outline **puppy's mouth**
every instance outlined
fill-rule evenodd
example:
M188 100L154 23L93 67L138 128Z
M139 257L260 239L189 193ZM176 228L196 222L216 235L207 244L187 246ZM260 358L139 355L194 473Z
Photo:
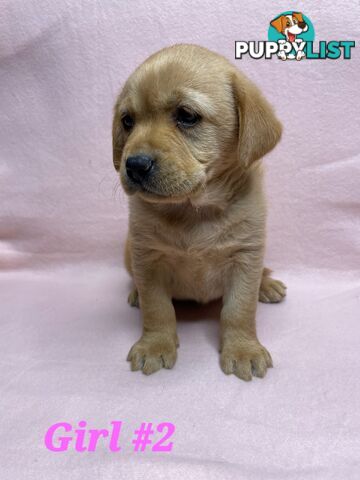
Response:
M287 30L287 37L289 42L295 42L296 38L297 35L301 34L304 30L304 28L302 28L298 25L294 25Z
M296 37L296 34L294 34L290 32L288 32L288 38L289 42L294 42Z
M173 183L168 181L148 179L136 182L127 177L123 183L126 192L130 195L138 194L142 199L152 202L161 202L178 203L192 197L200 192L204 187L204 183L201 178L195 182L188 180L184 180L180 182Z

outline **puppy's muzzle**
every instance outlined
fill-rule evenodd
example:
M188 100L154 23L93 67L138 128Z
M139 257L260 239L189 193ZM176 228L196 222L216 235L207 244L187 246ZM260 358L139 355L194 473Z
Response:
M126 171L128 176L133 182L137 184L141 184L149 175L153 168L154 164L154 160L151 156L145 155L135 155L127 158L126 163Z

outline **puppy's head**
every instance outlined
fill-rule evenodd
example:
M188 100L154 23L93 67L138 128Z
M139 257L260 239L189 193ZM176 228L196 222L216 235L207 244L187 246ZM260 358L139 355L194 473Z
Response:
M307 25L303 18L302 13L298 12L292 12L292 14L282 15L276 18L272 21L270 23L278 32L284 34L289 41L295 41L296 36L307 30Z
M152 56L133 73L126 83L115 105L113 124L113 161L126 193L138 195L145 200L153 202L180 202L197 197L205 191L210 180L232 170L245 169L272 149L280 138L281 126L269 105L255 86L224 58L203 48L190 45L178 45L163 50Z

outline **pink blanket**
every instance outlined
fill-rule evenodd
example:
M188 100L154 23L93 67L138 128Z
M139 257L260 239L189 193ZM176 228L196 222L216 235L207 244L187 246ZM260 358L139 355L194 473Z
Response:
M2 479L220 479L360 479L360 365L359 342L360 280L359 53L353 48L351 60L305 60L301 62L244 58L235 62L263 89L285 125L282 143L266 158L269 205L267 263L288 286L288 298L280 305L258 305L258 335L273 355L275 366L264 379L246 383L223 374L219 368L217 348L219 304L206 306L178 305L180 347L176 368L149 376L130 372L126 354L141 332L140 312L125 303L130 283L121 259L127 226L126 198L118 187L111 154L111 113L116 94L134 67L151 53L168 44L182 42L201 44L217 51L234 61L234 40L266 40L269 22L286 7L258 1L204 1L73 2L2 0L0 22L0 318L0 475ZM316 40L359 40L359 2L353 1L325 6L310 0L300 7L314 24ZM104 432L94 452L81 451L81 421L86 421L84 443L89 445L89 429L111 429L111 422L122 421L118 444L120 451L111 451ZM67 450L58 453L47 448L44 439L49 427L62 421L71 426L71 433L59 426L54 443L59 446L61 436L70 438ZM153 424L149 442L136 452L136 431L144 422ZM171 451L153 451L167 430L160 431L162 422L174 424L175 432L161 445L171 445Z

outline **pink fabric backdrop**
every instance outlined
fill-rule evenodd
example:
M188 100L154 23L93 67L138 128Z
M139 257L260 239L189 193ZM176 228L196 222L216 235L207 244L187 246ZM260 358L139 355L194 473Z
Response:
M325 5L317 1L290 2L230 1L105 1L0 0L0 265L0 394L0 466L2 479L112 478L280 479L359 479L360 436L359 383L360 218L359 53L355 47L351 60L287 62L245 59L236 63L264 90L284 124L283 142L266 158L269 207L267 263L289 286L287 302L276 306L258 305L259 336L272 353L276 367L263 379L247 384L221 373L217 355L217 305L201 307L178 306L181 349L175 369L147 377L130 371L124 357L141 332L140 313L126 304L129 281L122 264L122 251L127 225L126 198L118 187L111 156L111 114L116 94L135 66L160 47L179 42L198 43L219 52L233 61L235 40L266 40L269 20L290 7L304 12L315 25L316 40L359 40L359 7L356 0ZM76 425L86 419L90 428L107 428L112 420L124 420L123 451L114 455L101 445L95 453L52 453L44 448L43 437L49 425L62 420ZM131 435L142 421L169 421L177 425L172 453L132 453Z

